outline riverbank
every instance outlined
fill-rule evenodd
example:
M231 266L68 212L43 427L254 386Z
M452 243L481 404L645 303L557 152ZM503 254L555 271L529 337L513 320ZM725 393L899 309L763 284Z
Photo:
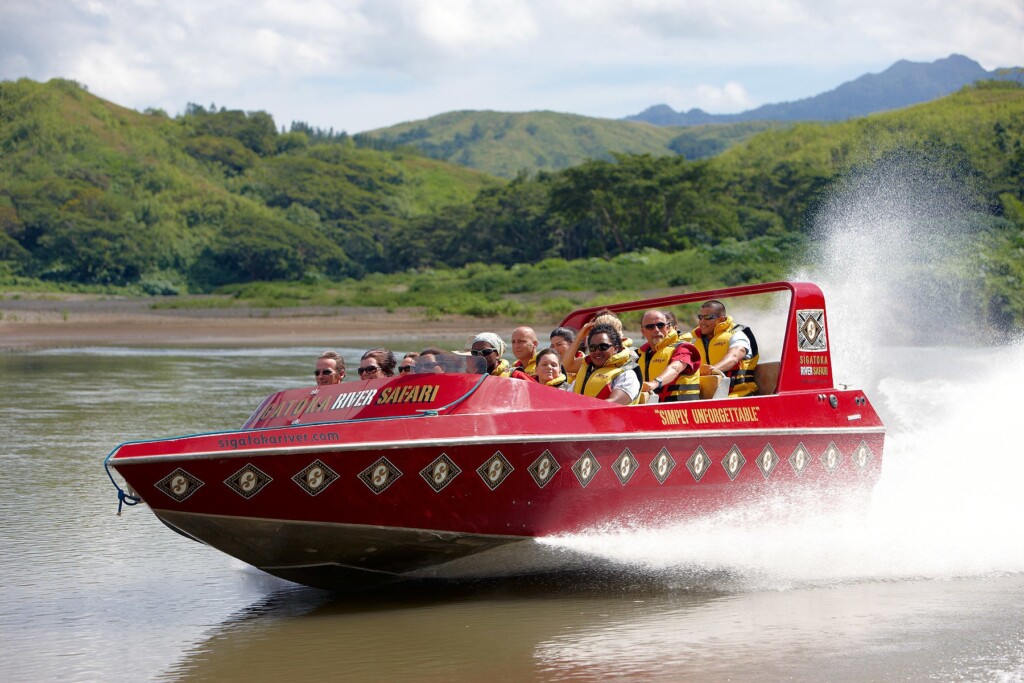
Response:
M153 308L151 299L62 297L58 298L24 298L0 300L0 351L98 346L158 347L236 347L313 346L327 348L384 344L403 350L409 344L416 346L425 340L460 348L468 336L483 330L494 330L506 336L518 322L492 318L486 319L463 316L447 316L430 320L420 309L400 309L393 312L377 308L329 307L256 308L244 306L221 308L173 309Z

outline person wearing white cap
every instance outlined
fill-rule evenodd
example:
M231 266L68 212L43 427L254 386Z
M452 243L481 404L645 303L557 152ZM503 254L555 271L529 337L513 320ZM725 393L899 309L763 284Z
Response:
M470 354L475 357L482 357L486 363L487 373L494 376L509 377L520 379L532 380L533 378L520 370L511 369L507 360L503 358L506 346L497 334L487 332L476 335L471 344Z

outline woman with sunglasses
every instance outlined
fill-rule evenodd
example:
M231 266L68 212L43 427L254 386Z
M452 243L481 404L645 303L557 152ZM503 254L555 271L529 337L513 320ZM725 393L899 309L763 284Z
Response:
M366 351L362 356L360 362L360 366L357 370L361 379L381 379L395 375L397 363L395 356L389 349L383 348L377 348Z
M598 324L590 328L587 343L589 352L572 386L572 390L579 394L586 395L624 405L636 404L640 393L640 379L637 367L631 360L631 352L623 347L621 335L613 326L606 324Z
M487 374L494 376L509 377L533 381L532 377L520 370L512 369L508 361L502 358L505 350L505 344L497 334L491 333L481 333L476 336L471 344L470 355L476 358L481 358L486 364L485 369Z
M417 364L417 359L419 358L420 354L416 352L407 352L404 356L397 369L400 374L410 373L414 372Z
M316 362L314 374L317 385L328 385L340 383L345 378L345 365L344 361L336 351L329 350L323 352L319 357Z

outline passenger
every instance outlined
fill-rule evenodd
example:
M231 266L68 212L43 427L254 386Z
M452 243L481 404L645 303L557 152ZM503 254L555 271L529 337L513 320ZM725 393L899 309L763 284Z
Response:
M516 359L512 367L525 373L533 378L536 374L536 359L539 343L536 333L533 328L526 326L516 327L512 334L511 341L512 352Z
M559 352L553 348L545 348L536 355L536 379L541 384L563 390L568 390L571 384L564 373L561 364Z
M471 344L470 355L483 358L486 363L486 372L492 376L509 377L528 380L533 380L533 378L520 370L512 369L507 361L502 357L505 351L505 344L497 334L491 333L481 333L474 338Z
M576 329L569 327L556 327L550 334L550 348L555 349L559 354L561 358L573 343L577 333ZM585 354L577 349L575 357L581 364ZM571 383L575 377L575 372L566 372L567 381Z
M314 372L315 380L317 385L328 385L340 383L345 378L345 364L343 358L336 352L332 350L328 350L323 352L317 359Z
M692 332L694 343L700 353L702 364L700 368L700 374L711 374L714 367L730 378L730 397L741 397L754 393L757 388L754 379L754 370L759 359L756 339L748 327L735 323L732 317L727 316L724 304L716 300L710 300L701 305L698 316L698 326Z
M415 368L415 372L420 373L443 373L446 371L441 357L447 352L439 348L433 347L428 347L420 352Z
M623 347L620 334L613 326L606 324L599 324L590 329L587 341L589 353L585 359L584 366L577 376L572 386L574 392L625 405L637 403L640 392L640 380L629 350Z
M399 373L410 373L414 371L420 354L415 352L407 352L404 356L397 369Z
M576 337L569 349L563 352L562 363L567 373L574 376L583 365L583 356L580 352L585 339L590 331L597 324L608 324L616 330L622 341L623 347L630 347L634 344L631 339L625 337L621 321L616 314L606 308L595 313L591 321L585 324ZM636 356L635 351L630 350L632 358L635 362Z
M397 362L394 355L389 349L383 348L376 348L367 351L361 356L360 367L357 371L362 379L382 379L396 375L396 368Z
M660 402L696 400L700 398L700 369L701 362L699 350L692 344L680 341L677 330L673 329L670 314L659 310L651 310L644 313L641 323L641 330L647 341L639 350L639 365L643 379L642 391L656 393Z

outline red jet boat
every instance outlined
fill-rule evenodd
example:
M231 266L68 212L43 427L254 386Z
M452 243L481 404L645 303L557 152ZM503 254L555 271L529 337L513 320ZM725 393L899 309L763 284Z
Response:
M617 525L656 527L791 490L869 490L880 474L884 426L862 391L834 385L823 293L811 283L777 282L608 305L616 313L696 305L709 299L725 300L731 312L744 298L765 295L781 300L779 359L758 364L756 396L622 406L521 380L472 373L472 357L452 356L460 365L444 373L407 374L380 380L359 380L326 387L283 390L267 397L240 430L122 444L107 458L137 498L121 493L126 502L143 499L163 523L177 531L283 579L324 588L356 587L401 580L502 576L559 570L568 558L550 550L542 538ZM596 309L580 309L562 321L579 329Z

